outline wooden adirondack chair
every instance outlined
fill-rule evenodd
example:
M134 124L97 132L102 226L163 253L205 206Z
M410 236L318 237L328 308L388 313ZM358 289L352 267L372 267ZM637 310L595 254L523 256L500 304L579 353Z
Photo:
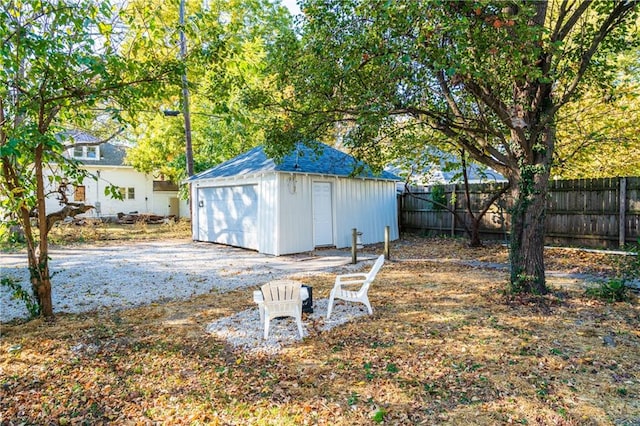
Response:
M264 298L263 304L264 316L264 339L268 338L270 324L270 320L274 318L289 316L295 318L301 339L303 336L302 319L301 321L302 312L302 298L300 293L301 283L290 280L275 280L261 286L262 293Z
M357 273L338 275L330 295L327 314L327 320L331 315L335 299L340 299L351 302L357 302L364 303L368 309L368 313L371 315L373 311L368 298L368 290L370 285L374 280L378 272L384 264L384 255L380 255L377 259L372 268L368 273Z

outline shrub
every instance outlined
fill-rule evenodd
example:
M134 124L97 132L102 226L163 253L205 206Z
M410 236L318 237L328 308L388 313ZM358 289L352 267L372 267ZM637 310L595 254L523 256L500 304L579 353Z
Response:
M439 184L433 186L431 190L431 200L433 201L432 205L434 210L438 210L438 211L443 209L447 202L447 198L445 188L443 184Z
M631 298L630 290L626 285L624 279L616 278L601 283L596 287L587 289L587 295L609 302L620 302L629 301Z
M631 253L626 257L626 261L623 262L621 266L621 275L626 278L631 279L636 278L640 278L640 239L638 239L637 244L626 248Z
M24 233L20 227L11 222L2 222L0 225L0 244L7 248L23 245L26 241Z

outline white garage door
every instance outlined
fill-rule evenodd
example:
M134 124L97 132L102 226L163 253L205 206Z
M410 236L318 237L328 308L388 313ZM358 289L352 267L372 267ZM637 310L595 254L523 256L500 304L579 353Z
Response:
M258 250L257 217L258 208L257 185L242 185L238 186L231 186L204 188L198 189L198 208L199 240L207 241Z

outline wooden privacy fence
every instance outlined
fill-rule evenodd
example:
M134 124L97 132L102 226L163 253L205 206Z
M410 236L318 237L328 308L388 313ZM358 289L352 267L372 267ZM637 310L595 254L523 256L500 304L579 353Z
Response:
M546 243L599 248L611 248L637 243L640 237L640 177L625 177L621 178L566 180L551 181L547 201L546 224ZM404 232L422 232L432 235L465 235L464 225L450 212L428 201L435 198L443 201L470 225L471 221L467 212L465 190L461 183L441 186L412 187L400 197L400 229ZM482 239L508 239L510 223L508 208L510 201L508 191L494 204L482 220L480 230ZM481 209L484 201L506 184L470 184L471 209L476 215Z

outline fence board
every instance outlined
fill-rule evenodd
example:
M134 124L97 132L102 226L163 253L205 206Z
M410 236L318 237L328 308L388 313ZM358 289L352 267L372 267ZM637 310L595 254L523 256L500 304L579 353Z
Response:
M623 237L626 244L638 243L640 236L640 177L626 177L626 191L621 191L620 182L622 178L558 180L550 182L548 195L545 227L547 243L593 247L618 247ZM436 207L429 201L433 187L410 187L411 194L404 193L400 215L400 222L402 231L414 231L433 234L461 235L465 233L464 224L454 220L453 214L449 211ZM510 203L508 193L503 195L482 220L480 229L482 238L496 239L507 238L510 224L510 218L507 207ZM475 184L470 186L471 210L476 214L480 211L485 200L489 199L503 184ZM455 212L466 221L470 223L466 205L467 201L463 186L445 185L444 189L450 208L452 196L455 196ZM621 195L625 197L621 205Z

